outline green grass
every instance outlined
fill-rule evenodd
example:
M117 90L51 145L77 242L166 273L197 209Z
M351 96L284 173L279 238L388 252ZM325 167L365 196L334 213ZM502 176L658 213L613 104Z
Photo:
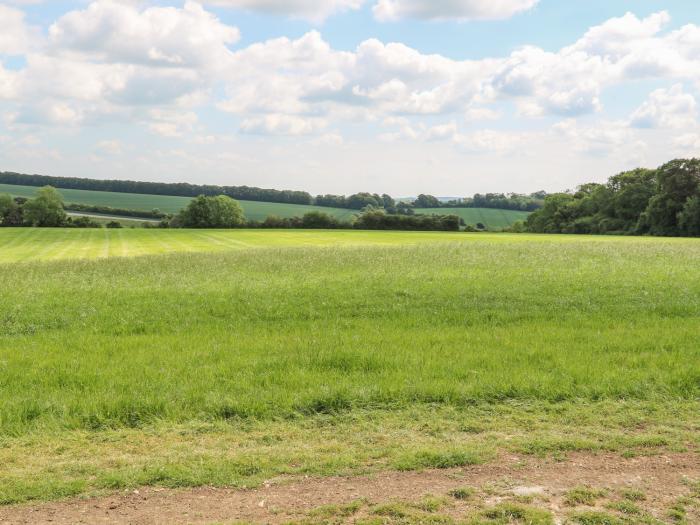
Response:
M697 444L697 415L700 386L700 242L690 239L612 238L478 234L335 232L0 229L0 503L151 484L170 486L255 484L276 475L349 473L379 468L440 468L486 461L502 448L525 454L558 454L573 451L654 451Z
M279 248L361 246L381 245L388 246L405 246L425 243L466 242L481 234L430 232L380 232L341 230L325 231L287 230L163 230L159 229L121 230L81 229L0 228L0 264L27 261L42 261L72 259L90 259L201 252L222 253L261 248ZM129 223L124 221L123 225L128 227Z
M512 210L493 209L481 208L432 208L430 209L420 209L416 210L417 213L426 214L436 214L438 215L451 214L457 215L463 219L466 224L474 226L479 223L484 224L489 230L500 230L511 226L516 222L521 221L525 221L531 212L527 212Z
M66 203L72 203L94 205L133 210L150 211L156 208L168 213L177 213L188 204L191 198L185 197L138 194L66 189L59 189ZM349 220L354 212L346 209L278 203L247 201L240 201L246 216L250 220L263 221L268 215L276 215L284 218L289 217L301 216L311 211L321 211L332 215L340 219ZM0 184L0 193L7 193L11 195L29 198L33 197L38 189L37 187Z

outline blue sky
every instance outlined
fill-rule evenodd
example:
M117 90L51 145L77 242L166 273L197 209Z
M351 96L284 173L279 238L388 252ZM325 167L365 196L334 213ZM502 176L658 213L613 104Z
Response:
M114 0L29 2L0 0L0 170L79 176L251 185L339 193L368 190L404 196L421 192L455 196L490 191L563 190L640 165L655 166L672 157L700 155L700 133L696 103L700 86L700 7L689 1L619 0L575 2L515 0L461 0L215 0L188 2Z

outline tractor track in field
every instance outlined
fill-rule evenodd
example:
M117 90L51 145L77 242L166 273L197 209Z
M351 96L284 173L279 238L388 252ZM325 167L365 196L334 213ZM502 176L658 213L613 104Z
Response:
M247 490L204 488L176 490L149 488L86 499L76 499L50 503L0 507L0 524L201 524L238 522L281 523L308 518L311 511L325 505L342 505L362 499L364 507L351 516L342 519L350 522L372 514L371 506L395 501L416 502L428 495L444 497L453 489L472 486L477 492L470 500L449 502L440 514L462 520L485 508L506 501L529 498L528 504L553 513L556 523L563 523L574 509L565 502L565 493L573 488L587 486L606 490L609 502L620 498L623 491L634 490L646 495L640 505L647 514L668 523L671 505L695 491L696 503L700 470L700 456L697 451L625 458L615 454L571 454L563 461L509 455L485 465L454 469L417 472L383 472L363 477L271 479L260 488ZM698 501L689 511L688 524L700 518ZM601 501L586 511L606 510Z

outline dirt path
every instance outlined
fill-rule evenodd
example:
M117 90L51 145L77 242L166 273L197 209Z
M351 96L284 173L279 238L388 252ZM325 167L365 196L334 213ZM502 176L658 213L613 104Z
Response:
M608 501L619 499L622 491L634 489L645 496L643 503L644 511L662 519L668 519L668 509L680 498L692 491L689 481L700 481L700 457L696 452L624 459L617 455L595 455L571 454L565 462L508 456L488 465L448 470L404 473L386 472L367 477L288 480L271 480L259 489L248 491L204 488L188 490L143 489L106 497L73 500L39 505L0 508L0 524L97 524L101 523L148 524L182 523L203 524L242 521L261 523L282 523L306 517L310 511L324 505L341 505L364 498L368 505L397 501L416 502L427 495L446 496L450 490L462 487L474 487L478 493L470 503L450 504L446 514L457 517L475 509L509 500L522 501L554 513L558 521L572 509L564 503L565 492L575 487L588 486L607 489Z

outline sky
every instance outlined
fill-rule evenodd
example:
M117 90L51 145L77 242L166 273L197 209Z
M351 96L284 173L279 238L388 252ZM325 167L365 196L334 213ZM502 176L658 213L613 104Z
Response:
M454 197L490 192L562 191L639 166L655 167L672 158L700 156L700 126L697 103L700 92L700 3L686 0L245 0L155 1L120 0L0 0L0 170L63 176L253 186L345 194L364 191L406 196L422 193Z

